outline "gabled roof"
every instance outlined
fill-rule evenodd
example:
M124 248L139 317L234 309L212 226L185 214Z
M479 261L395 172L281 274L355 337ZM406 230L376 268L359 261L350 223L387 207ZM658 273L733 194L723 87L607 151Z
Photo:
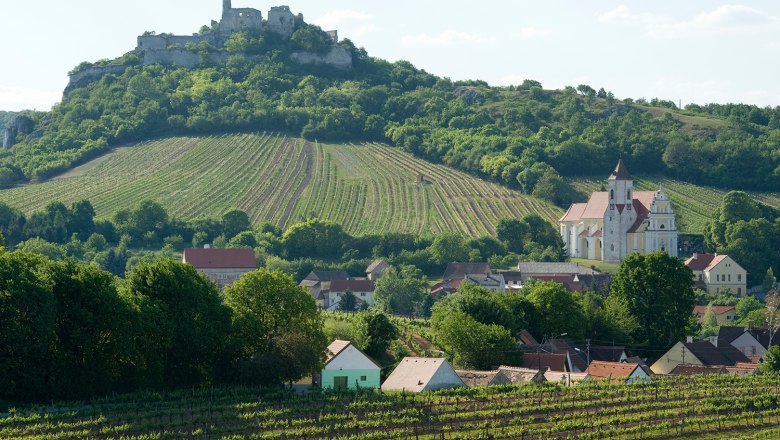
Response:
M749 332L763 347L768 349L769 345L770 337L770 331L768 328L758 327L750 327ZM772 346L780 346L780 331L775 333L772 337Z
M352 279L348 280L334 280L330 282L330 292L344 292L348 291L355 292L373 292L374 288L374 282L371 280L357 280Z
M375 259L366 269L366 273L371 273L377 270L382 270L390 266L385 260L381 259Z
M622 357L625 352L625 347L621 346L606 346L590 345L590 357L591 361L597 361L620 362Z
M629 377L640 366L637 364L603 361L593 360L586 371L592 378L618 378Z
M382 385L382 390L404 390L414 392L431 391L436 389L460 387L465 385L445 358L429 358L405 357L398 365ZM435 376L438 378L436 383L430 383Z
M528 382L540 383L545 381L543 372L537 369L508 366L500 366L498 369L499 374L501 374L507 379L509 383L513 384L530 383Z
M617 164L615 168L608 179L609 180L633 180L633 179L628 172L624 163L621 158Z
M462 263L454 262L448 264L443 277L444 280L462 279L467 274L487 274L492 273L488 263Z
M339 340L335 340L327 347L327 353L326 364L340 353L350 345L351 345L351 341Z
M524 329L520 331L519 336L520 341L522 344L533 345L538 345L538 343L534 337L526 330Z
M466 385L472 387L494 385L508 384L509 382L507 378L497 370L489 371L461 370L456 370L457 374Z
M671 375L680 375L687 376L709 374L722 374L726 373L726 367L718 365L714 366L697 365L687 364L679 364L672 369L669 373Z
M192 248L186 248L183 253L183 261L198 269L257 269L257 264L253 249L238 249Z
M539 352L533 353L526 352L523 357L523 368L546 370L560 372L564 372L568 371L567 360L567 355L563 354Z
M704 315L708 307L711 307L713 311L716 315L723 315L727 313L735 310L735 306L716 306L696 305L693 310L693 314L698 315Z
M441 293L452 293L459 289L462 284L464 280L462 279L457 279L453 280L445 280L439 283L434 284L431 288L431 294L437 298Z
M575 221L581 219L589 203L573 203L569 208L565 214L559 219L559 222L570 221Z
M325 281L342 280L346 280L350 278L348 273L344 271L333 271L315 270L310 273L304 280Z
M464 280L471 282L479 286L496 286L503 287L504 282L503 277L500 275L476 274L468 273L464 275Z
M641 191L633 193L632 206L637 217L633 225L629 228L628 233L636 233L640 228L643 222L645 222L649 216L650 211L650 207L654 199L656 193L652 191Z
M703 365L714 365L733 366L738 362L750 362L750 359L737 349L729 344L724 346L716 347L708 341L699 341L701 342L685 343L683 344Z
M568 353L572 364L575 368L581 371L585 371L588 366L585 356L586 356L585 350L580 349L579 351L575 350L575 344L573 340L566 338L558 338L554 339L550 339L548 343L555 347L557 352Z
M705 271L709 270L713 268L727 257L727 255L700 253L702 254L695 254L684 262L691 270L696 271Z
M739 327L721 326L717 337L718 346L721 346L725 344L729 344L744 334L747 330L743 327Z
M591 275L583 274L578 275L576 274L554 274L552 275L544 274L530 276L529 278L540 281L550 281L562 284L565 289L571 292L598 291L604 291L608 290L611 279L611 274L595 274Z

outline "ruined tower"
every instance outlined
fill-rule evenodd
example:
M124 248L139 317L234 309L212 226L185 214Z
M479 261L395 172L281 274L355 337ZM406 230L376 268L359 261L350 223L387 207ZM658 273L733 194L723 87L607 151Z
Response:
M223 0L223 17L225 17L232 8L232 4L231 0Z

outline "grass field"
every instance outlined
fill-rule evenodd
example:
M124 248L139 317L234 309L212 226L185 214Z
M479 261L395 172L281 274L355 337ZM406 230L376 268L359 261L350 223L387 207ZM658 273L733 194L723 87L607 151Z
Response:
M26 440L61 439L113 439L140 440L194 438L235 440L244 439L425 439L669 439L673 438L748 439L776 438L779 431L778 377L758 376L707 375L695 377L655 377L653 383L629 385L591 383L569 388L554 384L509 386L447 390L426 394L364 392L358 393L314 393L302 396L266 389L241 388L195 389L164 393L143 393L114 397L87 403L65 403L34 407L18 407L0 416L0 438Z
M680 230L685 233L702 233L706 225L711 219L711 215L720 203L722 198L728 191L710 187L700 186L681 181L658 176L647 176L639 177L635 176L634 187L640 191L655 191L661 186L671 199ZM591 178L577 178L569 179L568 182L579 194L581 201L586 201L589 194L595 191L599 191L602 185L606 185L606 179L602 176ZM768 205L780 208L780 193L750 193L753 198Z
M306 142L300 139L265 133L200 137L181 137L152 141L117 150L51 181L0 191L0 200L29 213L42 208L51 201L61 201L67 204L80 199L90 199L99 217L105 218L144 199L157 200L179 219L215 218L232 208L246 210L254 222L268 221L284 228L307 217L314 216L338 222L350 233L359 235L391 231L425 234L452 231L471 236L491 235L499 219L520 217L534 211L553 222L563 213L560 209L542 201L446 167L421 160L394 148L374 144L352 145L330 145ZM423 174L429 184L415 184L417 174Z

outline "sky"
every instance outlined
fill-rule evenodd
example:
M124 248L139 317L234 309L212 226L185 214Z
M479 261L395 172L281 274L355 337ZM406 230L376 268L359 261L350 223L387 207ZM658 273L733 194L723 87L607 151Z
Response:
M613 92L617 98L660 98L684 105L733 102L775 107L780 105L780 4L777 0L752 1L668 0L636 1L578 0L485 0L479 1L282 0L278 3L258 0L233 0L233 6L260 9L265 18L270 7L285 4L325 30L335 29L371 55L392 61L407 60L431 73L456 80L481 79L493 85L520 84L525 78L540 81L547 90L585 84ZM82 62L118 57L136 47L136 37L147 30L188 35L221 16L220 0L15 0L0 0L0 44L0 110L48 109L61 99L68 71Z

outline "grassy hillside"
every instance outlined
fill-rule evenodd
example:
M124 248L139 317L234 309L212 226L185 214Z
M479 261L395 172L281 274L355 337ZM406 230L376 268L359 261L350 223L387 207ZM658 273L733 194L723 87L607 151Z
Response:
M476 236L492 233L500 217L517 218L533 211L552 221L563 213L560 209L539 200L443 166L431 164L394 148L376 144L354 145L330 145L309 142L276 134L243 134L206 137L178 137L146 142L132 147L121 148L49 181L0 191L0 200L28 213L39 210L51 201L71 202L85 198L92 202L99 217L107 217L144 199L156 200L165 206L171 215L186 220L202 217L216 217L233 207L245 210L256 224L266 220L284 228L308 216L316 216L341 223L352 234L400 231L426 234L448 230ZM422 185L414 182L421 172L430 183Z
M664 177L654 176L647 176L639 177L635 176L634 184L636 189L642 191L656 190L662 186L667 195L671 198L681 231L687 233L702 233L706 224L710 221L712 213L717 207L727 191L715 188L697 185ZM574 178L567 181L576 190L581 201L586 201L589 194L600 190L601 186L607 184L605 176L589 178ZM750 193L756 200L780 209L780 193L755 193Z

